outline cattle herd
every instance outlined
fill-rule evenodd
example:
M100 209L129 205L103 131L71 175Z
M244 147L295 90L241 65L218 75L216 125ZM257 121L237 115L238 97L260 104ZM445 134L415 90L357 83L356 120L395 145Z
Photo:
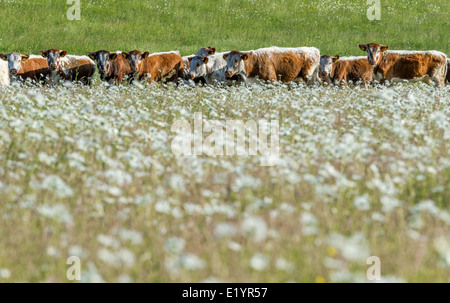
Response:
M375 43L358 45L360 49L366 52L367 56L347 57L320 55L319 49L312 47L284 48L280 47L272 47L249 51L239 51L235 50L217 53L215 48L209 47L202 48L194 55L182 57L178 51L151 54L135 50L128 52L111 52L103 50L91 52L86 56L69 55L65 50L51 49L41 51L41 55L25 55L17 53L0 54L0 85L8 85L13 81L25 81L30 80L35 83L57 84L66 81L75 81L89 86L97 68L101 80L116 85L125 82L141 81L154 82L167 82L192 81L209 85L231 84L243 82L249 84L260 81L280 81L286 83L293 81L302 81L308 83L325 83L339 85L346 85L350 82L370 83L375 80L381 83L400 81L422 81L440 86L450 82L450 61L444 53L437 51L408 51L388 50L388 46Z

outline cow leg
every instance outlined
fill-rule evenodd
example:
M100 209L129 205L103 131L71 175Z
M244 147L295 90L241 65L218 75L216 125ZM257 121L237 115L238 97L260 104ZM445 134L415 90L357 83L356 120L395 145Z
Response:
M314 71L313 76L313 83L320 83L319 71L319 67L318 65Z
M432 80L436 86L437 87L444 86L445 84L442 78L435 77L431 77L430 79L429 77L429 83L428 83L429 85Z

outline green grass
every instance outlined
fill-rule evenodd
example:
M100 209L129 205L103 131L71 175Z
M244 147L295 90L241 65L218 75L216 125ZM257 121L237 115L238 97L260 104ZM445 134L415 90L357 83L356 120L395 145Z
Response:
M81 0L81 20L68 20L66 15L68 7L65 0L10 0L0 2L0 52L39 53L42 49L55 48L66 49L69 53L82 54L100 49L117 50L128 50L137 49L150 52L178 50L184 55L195 53L199 48L211 45L222 51L234 49L246 50L275 45L280 46L314 46L319 48L323 54L364 55L357 47L358 43L377 42L387 44L393 49L414 49L418 50L435 49L450 54L448 35L450 31L450 2L446 0L425 1L382 0L381 21L369 21L366 16L367 8L366 1L321 0L317 1L273 0L228 0L224 1L206 0L156 0L148 1L126 0Z

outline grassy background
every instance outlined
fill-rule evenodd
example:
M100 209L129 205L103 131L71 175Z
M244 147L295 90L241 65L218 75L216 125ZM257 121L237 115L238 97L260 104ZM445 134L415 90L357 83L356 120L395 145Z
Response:
M201 47L211 45L222 51L234 49L249 50L273 45L282 46L316 46L323 53L345 55L364 55L357 47L358 43L378 42L390 45L391 49L435 49L450 54L450 46L448 42L450 2L446 0L426 1L382 0L381 21L369 21L366 16L368 6L365 0L354 1L332 0L309 1L287 0L138 0L81 0L81 20L69 21L66 15L68 7L66 0L2 0L0 4L0 52L37 53L41 50L51 48L64 49L71 53L80 54L101 49L116 50L127 50L138 49L152 52L178 50L184 55L194 53Z

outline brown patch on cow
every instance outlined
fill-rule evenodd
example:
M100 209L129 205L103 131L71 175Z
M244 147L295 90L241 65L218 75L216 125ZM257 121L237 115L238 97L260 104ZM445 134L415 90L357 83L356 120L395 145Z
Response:
M138 72L138 79L141 80L149 74L148 83L165 81L172 82L176 82L179 77L182 76L182 71L184 64L182 57L177 53L166 53L162 54L155 54L150 56L143 60Z
M117 53L104 50L101 50L96 52L90 52L88 56L93 60L97 60L96 57L99 53L106 53L110 58L110 68L108 73L104 74L101 78L102 81L111 82L116 85L122 83L125 77L131 74L131 68L128 60L123 57L122 53Z
M33 58L21 63L22 64L21 69L17 75L21 77L23 79L31 79L38 82L43 80L47 77L49 73L47 60L40 58Z
M354 83L361 80L365 83L373 81L373 72L372 67L369 63L367 58L362 58L354 60L339 60L333 63L332 76L333 82L345 83L345 84L351 81Z
M444 58L431 54L419 53L403 55L401 54L385 53L380 62L374 69L374 73L380 73L384 79L391 81L393 78L397 78L410 80L416 78L420 78L426 76L433 77L436 69L447 63Z
M123 54L118 54L116 58L111 61L111 70L110 72L114 78L114 84L122 83L123 80L126 76L131 74L131 69L128 60L125 59L122 55Z
M288 51L279 53L277 52L260 52L256 54L255 52L241 52L234 50L229 53L229 57L236 54L240 55L244 61L246 76L252 78L258 78L264 81L281 81L286 83L294 80L300 78L306 81L308 74L314 63L308 58L307 58L305 53L300 54L293 51Z

